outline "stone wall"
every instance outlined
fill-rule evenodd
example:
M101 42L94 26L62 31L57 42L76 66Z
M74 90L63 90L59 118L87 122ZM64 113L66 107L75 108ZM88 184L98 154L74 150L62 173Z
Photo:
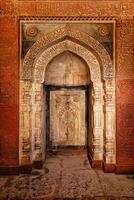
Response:
M117 146L117 171L123 171L121 172L130 171L134 166L134 113L134 59L134 20L128 20L118 20L117 23L116 43L117 49L116 64L117 62L116 85L116 92L117 112Z
M18 167L19 151L18 141L19 137L18 133L19 129L19 111L18 94L18 90L19 84L18 86L19 79L18 75L19 71L18 58L18 37L19 39L18 30L18 20L14 18L9 17L5 16L7 17L1 17L0 20L0 75L0 166L12 166L13 170L17 165Z
M53 2L49 1L44 1L10 0L1 0L0 11L1 14L0 19L1 26L0 27L0 167L2 174L8 165L12 171L8 171L8 173L17 173L19 154L19 136L18 132L19 122L19 93L18 89L19 73L19 60L18 56L19 50L19 19L34 19L34 16L41 20L45 15L49 19L55 19L56 15L61 20L66 20L68 17L71 21L71 15L79 19L79 16L86 17L97 20L98 18L107 19L107 17L114 17L117 22L116 27L116 101L116 111L117 143L117 152L116 156L117 160L116 170L118 173L123 172L129 172L134 170L134 124L133 120L134 116L134 72L134 4L133 0L125 0L111 1L107 0L103 1L74 1L76 2L68 1L58 1Z

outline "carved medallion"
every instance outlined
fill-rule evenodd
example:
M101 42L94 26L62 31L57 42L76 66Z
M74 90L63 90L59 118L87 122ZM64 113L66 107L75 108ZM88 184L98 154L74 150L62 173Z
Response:
M104 37L108 35L109 34L109 30L108 30L107 26L103 25L104 26L99 27L98 31L101 36Z
M37 35L39 31L36 26L29 26L26 30L26 35L30 37L34 37L37 36Z

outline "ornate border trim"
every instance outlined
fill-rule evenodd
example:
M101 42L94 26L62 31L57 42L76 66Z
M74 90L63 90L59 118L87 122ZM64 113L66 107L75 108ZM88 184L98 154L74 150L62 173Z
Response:
M87 20L90 24L90 22L96 23L94 22L99 22L104 21L105 24L105 22L108 23L105 21L110 21L110 22L116 19L115 18L114 16L100 16L102 17L98 16L100 17L96 16L20 16L19 18L20 20L29 21L29 20L32 21L52 21L50 22L59 21L61 22L70 21L70 22L75 21L75 22L78 21L78 22L82 21L86 22Z

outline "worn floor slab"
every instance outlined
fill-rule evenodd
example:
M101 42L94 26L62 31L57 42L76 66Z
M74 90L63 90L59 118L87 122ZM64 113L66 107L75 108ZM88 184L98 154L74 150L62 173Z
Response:
M42 170L33 170L32 175L8 176L0 176L0 200L38 200L61 199L74 199L111 200L127 200L125 199L134 200L134 175L120 175L105 173L100 170L96 170L92 169L88 161L86 154L70 155L57 155L52 155L47 157L46 162Z

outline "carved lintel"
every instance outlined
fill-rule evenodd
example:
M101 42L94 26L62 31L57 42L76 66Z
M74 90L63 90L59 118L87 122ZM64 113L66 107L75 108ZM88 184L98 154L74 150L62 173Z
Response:
M85 145L85 136L84 138L85 127L84 123L85 119L85 91L83 90L67 90L63 90L61 91L51 91L50 94L50 116L51 114L50 123L50 141L48 141L52 143L52 146L72 146L76 145L77 146L81 146Z

